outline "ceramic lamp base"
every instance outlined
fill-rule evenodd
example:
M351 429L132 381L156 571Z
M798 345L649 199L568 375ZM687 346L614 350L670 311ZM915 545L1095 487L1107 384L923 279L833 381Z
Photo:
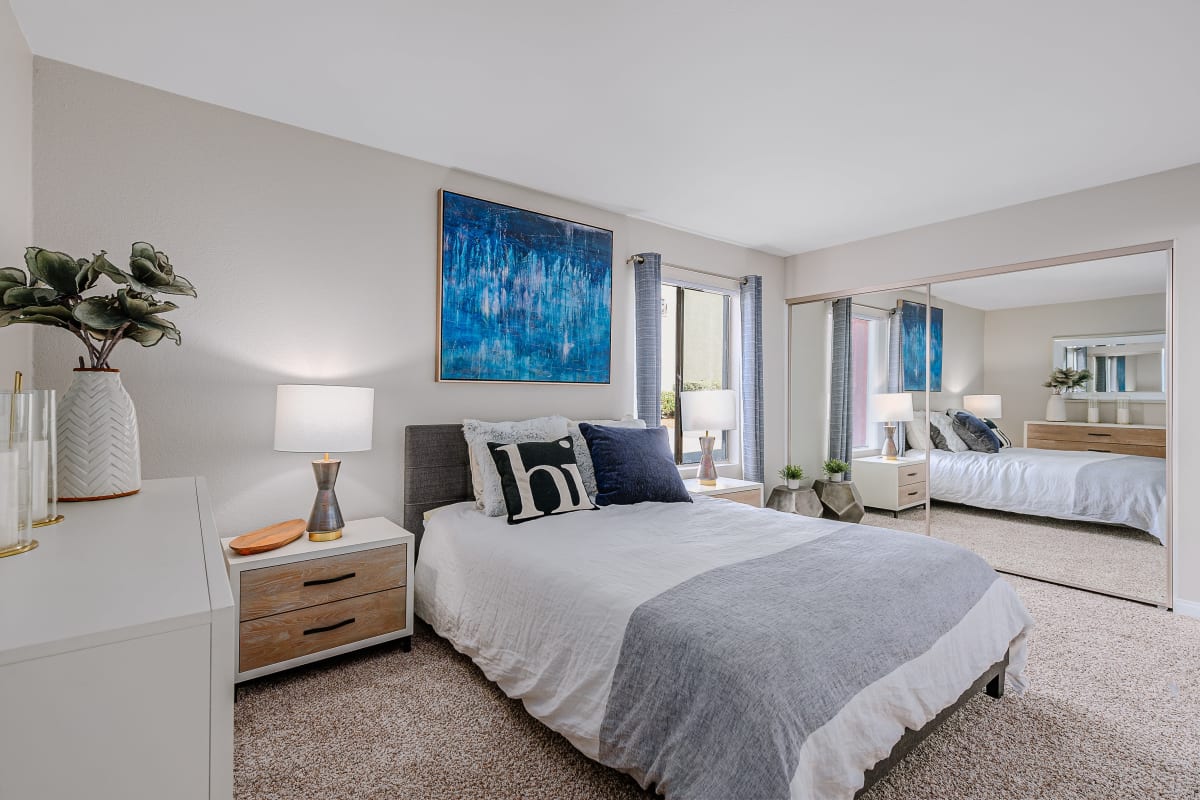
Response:
M717 486L718 475L713 457L713 452L715 445L715 437L709 436L700 437L701 457L697 474L698 482L704 486Z
M308 537L310 541L331 541L341 537L344 522L335 492L335 485L341 461L336 459L319 459L312 462L313 469L317 484L318 490L307 526Z
M898 451L895 441L895 436L897 429L897 425L887 424L885 427L886 440L882 451L882 455L885 460L897 460Z

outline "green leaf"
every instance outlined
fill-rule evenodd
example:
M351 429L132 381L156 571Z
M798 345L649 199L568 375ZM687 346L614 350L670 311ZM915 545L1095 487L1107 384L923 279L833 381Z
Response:
M20 286L7 289L3 296L4 305L9 307L18 306L25 306L46 305L50 304L59 297L59 292L53 289L42 287L32 288Z
M176 343L177 345L181 345L181 335L177 327L170 321L153 316L148 316L135 322L135 327L139 330L146 329L160 331L162 336Z
M129 317L109 298L93 297L85 300L75 307L73 314L74 318L88 328L98 331L108 331L113 330L130 321Z
M196 297L197 293L193 285L186 278L176 275L171 283L154 287L154 292L158 292L179 295L184 295Z
M120 284L130 283L130 276L110 262L106 257L106 251L101 250L99 254L94 255L91 261L81 275L81 282L80 291L93 287L101 275L106 276L115 283Z
M0 327L6 327L18 321L21 314L21 309L2 309L0 312Z
M55 316L38 313L36 308L33 314L24 314L14 321L20 323L41 324L65 328L69 327L68 323Z
M27 286L28 282L27 277L25 272L18 268L0 268L0 283L5 283L20 286Z
M149 288L137 290L149 293L163 293L196 296L196 291L191 282L181 276L176 275L167 255L145 242L137 242L132 245L130 264L130 268L133 281Z
M26 249L26 262L32 276L63 294L77 294L77 277L80 270L76 260L67 254L33 247Z
M150 347L159 343L164 338L164 332L160 329L150 327L137 324L126 332L125 337L134 341L145 347Z

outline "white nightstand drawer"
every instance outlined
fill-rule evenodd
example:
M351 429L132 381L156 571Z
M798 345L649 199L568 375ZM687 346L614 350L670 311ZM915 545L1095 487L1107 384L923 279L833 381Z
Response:
M908 484L898 487L897 500L897 507L903 508L903 507L918 503L924 500L926 492L926 483L923 481Z
M243 672L366 639L406 629L406 589L401 587L244 622L240 626L239 670Z

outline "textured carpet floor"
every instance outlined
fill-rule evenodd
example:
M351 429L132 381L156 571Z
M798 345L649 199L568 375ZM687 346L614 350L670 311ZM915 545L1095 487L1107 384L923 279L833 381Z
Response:
M1155 538L1143 532L1128 528L1019 515L952 504L935 502L932 511L932 535L964 546L983 556L995 568L1166 604L1166 548ZM869 512L862 523L924 534L924 509L909 509L895 519L888 513Z
M1039 625L1031 639L1030 691L996 701L981 695L970 701L867 795L872 800L1001 800L1005 798L1128 800L1135 798L1200 798L1200 621L1118 600L1018 578L1011 579ZM235 795L239 800L465 798L648 798L629 778L589 761L502 695L470 662L420 624L411 654L388 646L257 681L240 689L236 713Z

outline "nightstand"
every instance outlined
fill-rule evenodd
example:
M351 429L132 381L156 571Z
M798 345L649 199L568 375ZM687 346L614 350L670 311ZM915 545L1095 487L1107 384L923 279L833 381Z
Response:
M864 506L890 511L897 516L899 511L922 505L926 500L927 468L925 459L903 458L888 460L878 456L853 459L852 470L853 479L862 497Z
M688 493L710 496L758 507L762 506L763 483L720 477L715 486L707 486L700 484L697 478L683 480Z
M342 537L332 542L313 542L304 537L277 550L246 556L236 555L227 547L232 538L222 540L234 601L239 633L235 650L236 681L239 682L399 638L405 651L409 648L413 629L413 590L414 536L383 517L347 522Z

